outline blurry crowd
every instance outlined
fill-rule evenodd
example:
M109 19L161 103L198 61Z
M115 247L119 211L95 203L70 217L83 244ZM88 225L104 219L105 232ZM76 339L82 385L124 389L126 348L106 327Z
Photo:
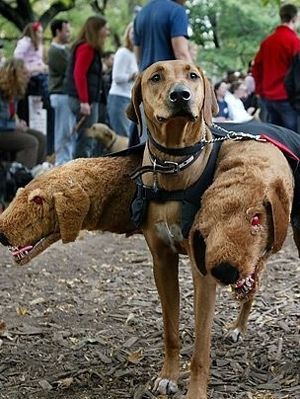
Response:
M107 38L110 33L107 20L99 15L91 16L85 21L76 38L72 40L72 27L67 19L54 19L50 26L52 38L48 50L44 49L43 26L39 21L29 23L24 29L11 58L4 59L3 46L0 42L0 167L4 162L20 164L25 169L36 174L79 157L95 157L105 154L107 149L97 137L87 133L94 125L105 126L124 138L132 145L140 141L136 125L127 118L126 109L130 101L132 88L137 74L158 60L179 59L196 62L197 46L188 40L188 18L184 6L185 0L155 0L135 9L134 20L125 27L121 46L115 51L105 51ZM245 123L254 119L277 124L298 131L297 123L300 110L300 86L298 76L300 68L300 40L296 33L298 22L298 9L288 3L280 8L281 25L262 43L258 52L245 73L230 71L213 86L219 106L219 112L213 122L232 121L238 123ZM41 131L32 121L34 115L38 123L46 114L46 131Z
M255 81L251 72L251 63L250 61L248 72L244 74L238 71L228 71L225 77L216 83L214 85L214 90L219 108L219 112L214 119L215 122L221 122L230 121L240 123L247 122L254 118L265 121L263 116L259 107L259 100L255 93Z

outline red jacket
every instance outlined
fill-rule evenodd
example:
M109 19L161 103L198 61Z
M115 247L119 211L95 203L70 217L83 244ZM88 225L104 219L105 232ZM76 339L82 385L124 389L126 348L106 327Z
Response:
M255 58L252 72L256 85L256 93L262 97L271 100L285 100L288 98L286 90L284 86L284 79L287 72L292 63L294 55L300 51L300 40L296 33L286 25L281 25L276 28L276 30L261 43L260 48Z

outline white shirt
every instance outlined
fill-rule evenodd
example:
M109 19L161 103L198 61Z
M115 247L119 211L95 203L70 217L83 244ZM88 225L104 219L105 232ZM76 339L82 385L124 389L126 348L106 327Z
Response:
M125 47L120 47L115 54L112 72L112 84L110 89L109 94L113 95L117 95L126 97L131 98L131 91L133 84L134 80L129 80L133 74L138 72L138 67L136 59L134 53Z
M235 97L232 93L228 91L226 93L224 98L228 105L229 115L229 119L230 119L234 122L240 123L245 122L246 122L253 119L253 115L252 117L245 109L243 103L240 99Z

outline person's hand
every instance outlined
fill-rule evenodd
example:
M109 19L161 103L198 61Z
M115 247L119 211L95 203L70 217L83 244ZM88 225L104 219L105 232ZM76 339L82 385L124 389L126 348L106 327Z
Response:
M247 110L247 112L251 115L253 115L255 111L255 107L249 107Z
M80 113L81 115L85 115L87 116L91 114L91 108L89 103L80 103Z
M17 120L16 123L16 127L18 130L25 131L27 128L28 127L26 121L21 119L19 120Z

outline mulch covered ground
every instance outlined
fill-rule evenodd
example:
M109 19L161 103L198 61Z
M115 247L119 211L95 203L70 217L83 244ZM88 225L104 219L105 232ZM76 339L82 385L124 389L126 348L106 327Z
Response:
M66 245L56 244L26 266L18 267L13 264L5 248L0 247L0 399L50 399L54 398L73 399L157 399L150 389L162 363L162 320L160 306L152 275L151 259L142 236L127 238L111 234L97 234L87 233L75 243ZM220 289L212 340L212 362L209 398L218 399L249 399L300 398L299 367L299 275L300 263L290 237L282 251L271 259L251 315L248 332L243 341L235 344L226 341L225 334L228 326L237 315L238 307L227 289ZM182 339L180 393L173 398L179 398L184 394L187 384L189 361L193 346L193 297L191 275L187 258L182 258L180 272L182 302L181 333Z

